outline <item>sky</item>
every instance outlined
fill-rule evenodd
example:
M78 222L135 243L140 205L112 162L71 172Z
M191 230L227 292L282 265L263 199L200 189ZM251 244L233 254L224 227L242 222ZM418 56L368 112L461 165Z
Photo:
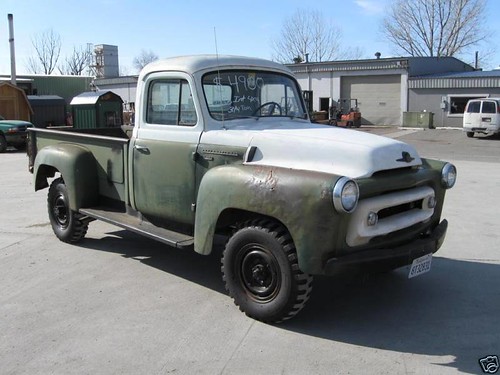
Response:
M362 58L374 58L375 52L380 52L383 57L395 56L396 51L385 39L380 30L380 25L391 0L315 0L307 2L303 0L247 0L243 1L209 0L144 0L140 1L122 0L0 0L0 74L10 74L10 58L8 14L12 13L14 17L14 32L17 74L27 74L27 59L34 54L32 38L51 28L62 37L61 60L70 55L74 47L86 47L88 43L118 45L120 70L124 75L137 73L133 67L133 59L143 50L152 51L161 58L175 56L216 52L215 34L217 41L218 54L242 55L269 59L273 58L272 40L278 38L284 22L298 10L309 9L320 11L326 22L330 22L342 30L342 48L358 48L362 53ZM492 41L487 48L494 51L489 57L485 67L490 69L500 66L500 43L496 44L494 36L500 32L500 26L495 16L500 14L500 0L488 0L485 24L492 32ZM469 63L474 59L469 56L462 59Z

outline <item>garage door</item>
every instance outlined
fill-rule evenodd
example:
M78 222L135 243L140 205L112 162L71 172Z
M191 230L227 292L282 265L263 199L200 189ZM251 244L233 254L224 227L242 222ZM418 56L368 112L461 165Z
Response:
M341 77L341 92L342 98L349 98L358 99L358 104L362 117L362 124L381 125L401 125L401 75L378 75L376 76L365 76Z

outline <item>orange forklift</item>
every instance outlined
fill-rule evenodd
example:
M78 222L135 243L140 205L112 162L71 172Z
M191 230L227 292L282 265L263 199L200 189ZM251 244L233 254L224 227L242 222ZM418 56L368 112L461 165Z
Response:
M342 98L337 101L332 101L329 111L329 124L335 126L350 127L354 127L359 128L361 125L361 114L359 111L358 103L357 99Z

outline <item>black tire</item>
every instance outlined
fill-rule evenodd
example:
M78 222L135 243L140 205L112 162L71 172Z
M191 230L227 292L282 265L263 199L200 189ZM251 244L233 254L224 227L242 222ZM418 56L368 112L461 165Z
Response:
M474 136L474 132L466 132L466 136L469 138L473 138Z
M268 323L277 323L292 318L302 309L309 298L312 288L312 276L305 274L299 270L296 250L291 237L287 230L281 225L268 220L255 220L243 224L235 232L227 243L223 255L221 268L226 289L240 310L250 317Z
M2 153L6 151L7 147L7 142L4 136L2 135L0 135L0 153Z
M88 229L88 222L81 221L81 215L73 211L69 207L69 202L67 188L62 178L58 178L51 183L48 194L48 212L51 225L55 234L62 242L73 243L79 242L86 234Z
M18 144L14 145L15 149L21 151L26 150L27 146L27 144L25 143L22 143Z

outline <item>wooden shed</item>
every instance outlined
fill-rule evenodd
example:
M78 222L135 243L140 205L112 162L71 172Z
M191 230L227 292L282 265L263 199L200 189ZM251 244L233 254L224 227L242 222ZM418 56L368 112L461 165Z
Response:
M15 86L7 82L0 82L0 113L5 119L16 120L31 121L31 116L33 111L25 93L22 89Z
M28 95L28 99L33 110L32 123L37 127L45 128L49 126L58 126L66 124L66 112L65 114L66 105L65 101L62 97L54 95L42 95L40 96Z
M81 129L88 128L114 127L123 125L123 101L121 97L110 91L100 91L96 92L86 92L74 97L71 103L73 118L73 124L74 128Z

